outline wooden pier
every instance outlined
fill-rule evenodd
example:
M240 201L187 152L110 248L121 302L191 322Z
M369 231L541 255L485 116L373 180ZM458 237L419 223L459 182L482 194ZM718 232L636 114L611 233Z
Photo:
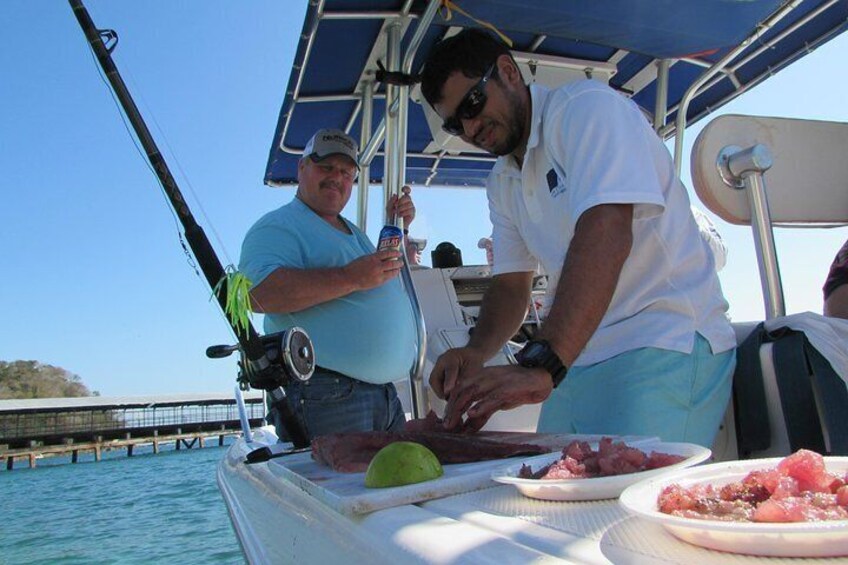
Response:
M159 454L164 445L173 444L175 450L207 447L210 441L220 447L224 445L227 436L240 437L242 432L236 429L223 429L216 432L212 431L168 434L107 440L102 438L87 442L76 442L70 441L60 444L35 446L27 448L5 449L0 444L0 457L5 458L6 470L10 471L14 469L16 463L26 462L28 468L36 468L38 459L71 455L70 463L78 463L80 454L92 453L95 461L100 462L104 452L120 450L125 450L127 457L133 457L136 446L152 446L152 454Z
M12 401L0 400L0 457L5 460L7 470L13 470L16 463L26 462L29 468L36 468L38 459L70 455L70 463L79 463L81 454L93 454L94 461L101 461L104 452L122 450L131 458L140 446L151 446L154 454L159 453L164 445L173 445L174 450L202 448L211 440L223 447L226 436L242 436L241 423L234 400L223 395L172 395L158 397L43 399ZM264 424L264 402L261 394L251 393L245 397L245 417L252 428Z

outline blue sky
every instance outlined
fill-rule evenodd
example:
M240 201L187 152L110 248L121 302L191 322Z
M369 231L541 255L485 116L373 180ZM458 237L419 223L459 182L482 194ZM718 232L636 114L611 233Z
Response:
M66 368L103 396L232 390L236 361L206 359L206 346L234 341L203 279L195 273L181 247L177 222L144 158L138 152L66 2L4 1L0 27L0 192L0 256L8 267L0 282L0 360L32 359ZM259 215L290 200L294 190L265 188L262 176L304 14L306 1L117 2L88 0L86 4L97 27L117 29L120 39L114 58L192 210L224 263L237 263L242 236ZM848 38L841 37L781 73L720 112L847 121L844 69ZM484 195L479 190L413 189L419 213L412 232L432 243L450 239L461 248L466 265L485 261L475 242L490 231ZM789 312L821 311L820 287L831 259L848 234L848 227L831 230L779 230L776 237ZM721 278L734 320L754 320L764 315L750 229L716 222L731 251ZM368 232L375 237L381 219L373 213ZM687 153L700 127L687 132ZM376 199L368 208L381 209Z

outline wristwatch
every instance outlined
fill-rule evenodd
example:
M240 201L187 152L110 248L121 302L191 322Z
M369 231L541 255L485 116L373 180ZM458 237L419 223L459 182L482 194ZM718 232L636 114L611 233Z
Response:
M553 350L547 340L533 340L527 342L525 346L514 356L520 366L530 368L542 367L550 373L553 383L554 389L560 384L567 374L567 368Z

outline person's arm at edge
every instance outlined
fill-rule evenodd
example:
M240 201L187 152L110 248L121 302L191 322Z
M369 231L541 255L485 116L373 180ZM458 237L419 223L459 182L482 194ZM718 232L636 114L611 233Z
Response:
M848 284L844 284L832 290L829 296L824 302L823 312L824 316L842 318L848 319Z

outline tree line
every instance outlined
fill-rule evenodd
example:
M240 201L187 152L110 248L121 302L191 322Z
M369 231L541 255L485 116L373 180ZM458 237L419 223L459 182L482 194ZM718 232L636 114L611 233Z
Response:
M99 396L99 392L89 390L80 377L62 368L30 360L17 360L12 362L0 361L0 399L24 399L82 397Z

